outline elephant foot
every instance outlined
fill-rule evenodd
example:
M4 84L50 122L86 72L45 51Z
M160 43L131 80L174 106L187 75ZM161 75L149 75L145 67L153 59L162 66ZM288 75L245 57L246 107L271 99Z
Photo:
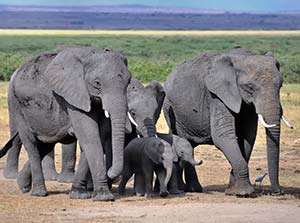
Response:
M30 191L32 187L31 183L31 179L28 179L23 176L24 175L19 174L17 177L17 184L22 193L26 193L30 192Z
M225 191L225 195L230 196L235 196L236 194L236 188L235 190L234 185L228 185L228 186Z
M171 188L170 190L169 188L169 193L172 194L179 194L184 193L184 190L176 189L178 188Z
M193 181L195 182L187 183L185 186L184 190L185 192L189 192L202 193L203 191L202 187L198 181Z
M145 195L144 193L140 193L136 192L136 196L137 196L141 197Z
M281 190L280 187L276 187L275 189L273 188L270 194L272 196L279 196L284 195L284 191Z
M255 190L253 186L252 186L249 181L249 183L238 183L237 181L234 187L234 194L239 197L248 197L254 194Z
M148 199L150 198L153 198L154 196L155 195L151 192L150 193L146 193L145 192L144 197Z
M74 199L88 199L92 198L92 193L86 190L85 191L81 190L80 191L78 190L72 189L70 193L69 194L69 198Z
M43 197L48 195L48 192L47 191L44 183L35 183L37 184L33 184L31 192L32 197L33 196L38 196Z
M14 168L5 168L3 172L3 174L4 178L9 179L16 179L18 175L18 170Z
M57 179L58 182L68 183L72 183L74 178L75 174L74 172L64 171L65 172L60 172L62 173L58 174Z
M159 195L161 196L159 197L166 197L170 194L169 193L168 191L160 191Z
M115 197L114 196L108 188L107 186L105 187L106 186L102 187L101 187L95 191L94 192L93 201L115 201Z

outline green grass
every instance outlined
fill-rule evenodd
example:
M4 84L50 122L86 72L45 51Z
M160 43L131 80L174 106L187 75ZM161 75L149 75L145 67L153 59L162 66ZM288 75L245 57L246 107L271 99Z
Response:
M300 36L207 36L136 36L132 35L128 36L120 35L81 35L71 36L55 35L48 36L28 35L24 36L2 35L0 38L0 80L9 80L10 76L17 67L30 57L36 55L43 51L55 49L59 45L77 45L103 47L108 47L123 52L129 58L129 68L134 75L144 82L148 82L154 79L160 81L164 81L167 76L174 67L177 64L204 51L211 51L218 52L232 47L239 46L248 48L258 53L264 53L268 51L272 51L281 64L281 69L285 83L300 83Z

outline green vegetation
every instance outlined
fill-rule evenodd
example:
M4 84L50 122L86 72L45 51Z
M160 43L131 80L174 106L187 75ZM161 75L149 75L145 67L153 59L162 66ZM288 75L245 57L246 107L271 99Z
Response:
M94 35L66 36L61 35L53 36L41 36L37 35L31 36L12 36L6 35L0 37L0 80L9 80L10 76L17 67L30 57L36 55L42 51L51 50L60 45L80 45L87 46L108 47L122 52L128 56L130 69L135 76L144 82L148 82L154 79L160 81L164 81L167 76L174 67L177 64L204 51L221 51L225 49L237 46L246 47L258 53L264 53L268 51L272 51L281 64L281 69L285 83L300 83L300 36L202 36L153 36L149 37L143 36Z

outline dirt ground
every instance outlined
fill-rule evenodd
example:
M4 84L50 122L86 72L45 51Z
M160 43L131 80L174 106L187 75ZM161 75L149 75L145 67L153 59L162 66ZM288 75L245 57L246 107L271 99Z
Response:
M133 196L132 184L128 184L126 196L120 197L116 192L117 186L114 186L113 191L117 198L115 202L102 203L89 200L71 200L68 196L71 185L57 182L46 182L49 196L43 198L33 197L28 194L21 194L14 180L3 179L2 175L5 159L0 161L0 223L29 222L51 222L55 223L64 222L141 222L225 222L299 222L300 218L300 148L296 143L294 147L282 147L281 157L280 176L285 195L279 196L268 196L269 182L267 177L261 186L257 184L257 198L240 198L224 195L230 169L229 165L221 153L211 146L204 146L196 151L196 159L204 159L204 165L197 167L199 178L204 188L204 193L199 194L193 193L188 193L177 196L171 196L165 199L157 197L150 199ZM264 146L257 146L250 163L251 180L253 183L256 176L267 171ZM60 164L60 147L56 151L56 161L59 172ZM21 164L27 159L24 151L22 151Z

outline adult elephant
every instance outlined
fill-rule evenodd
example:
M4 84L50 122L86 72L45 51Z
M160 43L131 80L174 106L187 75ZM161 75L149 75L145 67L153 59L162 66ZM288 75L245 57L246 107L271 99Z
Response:
M127 110L126 89L131 78L131 75L127 67L127 58L116 52L88 47L79 48L71 48L63 50L58 53L44 53L29 61L19 68L12 77L9 87L9 106L11 133L11 139L0 152L2 157L16 139L20 139L27 151L29 158L19 175L17 181L22 192L32 191L32 195L39 196L47 195L42 169L41 161L46 154L53 150L55 142L70 143L78 139L91 172L94 191L94 200L115 200L107 185L107 176L113 179L121 173L123 166L123 157L125 126L130 130L131 126L127 117ZM106 172L103 150L101 142L100 131L105 114L109 114L111 118L112 144L112 167Z
M153 81L145 87L140 81L135 78L132 78L127 88L127 101L130 107L129 111L132 122L132 132L126 134L125 141L125 145L139 135L144 137L155 136L156 132L155 124L159 117L161 111L165 93L160 83L156 81ZM42 164L44 175L46 180L54 180L58 179L59 182L67 182L65 183L73 182L75 170L76 156L76 146L77 142L76 141L70 144L62 144L62 169L60 174L57 174L55 167L54 156L54 151L50 152L43 160ZM16 178L18 171L18 163L20 150L22 145L21 140L15 140L13 148L9 151L4 173L5 178ZM110 128L111 124L109 119L103 119L102 124L104 137L106 140L101 143L105 144L107 161L107 168L111 168L111 133Z
M250 158L257 132L257 118L261 121L266 130L267 150L269 175L274 193L281 193L278 177L279 169L280 125L280 120L282 116L282 110L279 93L283 80L279 70L279 62L270 55L257 55L245 49L237 48L221 54L205 53L177 66L168 77L164 85L166 96L163 107L166 119L172 133L188 139L194 147L203 144L213 144L221 150L230 163L232 168L230 176L229 186L226 190L226 194L249 195L254 192L254 188L251 184L249 178L248 162ZM186 170L187 188L191 191L202 191L194 168L188 166Z
M125 134L125 146L133 139L137 137L156 137L156 129L155 124L159 117L165 94L163 89L159 82L153 81L146 87L138 80L132 77L127 89L127 97L129 112L129 118L132 123L132 132ZM74 184L69 197L76 199L85 199L90 198L90 185L88 185L89 180L89 169L86 161L82 160L79 164L74 180L78 186L74 187ZM101 138L103 138L103 145L106 156L106 168L109 169L112 164L112 156L111 151L112 151L110 123L110 119L106 119L106 123L100 130L101 134ZM68 153L66 157L69 157L71 161L73 160L72 155L72 150L62 150ZM111 187L112 180L107 183Z

